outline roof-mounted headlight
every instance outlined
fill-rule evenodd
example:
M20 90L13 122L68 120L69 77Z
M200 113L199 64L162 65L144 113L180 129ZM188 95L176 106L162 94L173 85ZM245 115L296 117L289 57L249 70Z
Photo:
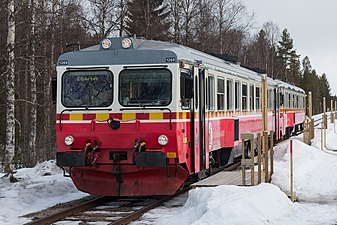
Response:
M129 38L123 38L121 42L121 44L124 49L129 48L130 48L132 44L132 40Z
M101 43L102 48L105 49L109 49L111 46L111 41L108 39L104 39Z

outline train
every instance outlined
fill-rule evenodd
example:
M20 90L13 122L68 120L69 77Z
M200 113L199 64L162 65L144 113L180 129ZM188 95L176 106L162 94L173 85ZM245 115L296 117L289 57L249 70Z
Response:
M221 55L212 55L178 44L135 37L119 37L117 38L106 38L98 44L81 50L63 53L59 57L56 64L56 77L53 83L56 108L57 165L64 169L64 176L70 176L78 190L94 195L111 196L138 196L171 195L188 183L192 179L200 179L226 167L241 157L241 134L262 132L261 80L264 76L268 84L268 130L275 130L274 140L281 140L302 129L305 118L306 93L300 88L282 81L267 78L265 73L243 67L237 62L226 59Z

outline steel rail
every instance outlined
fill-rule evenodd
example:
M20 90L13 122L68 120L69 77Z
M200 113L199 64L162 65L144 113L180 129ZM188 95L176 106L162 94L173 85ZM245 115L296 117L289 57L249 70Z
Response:
M179 191L172 195L168 196L165 197L149 205L142 208L135 212L117 220L111 223L108 224L111 225L125 225L141 217L142 215L150 210L155 208L172 199L186 192L190 188L186 188L185 190Z
M112 198L110 197L101 196L87 202L83 203L79 205L53 214L49 216L38 219L25 224L23 225L40 225L51 224L62 219L66 218L66 217L74 214L103 204L112 200Z

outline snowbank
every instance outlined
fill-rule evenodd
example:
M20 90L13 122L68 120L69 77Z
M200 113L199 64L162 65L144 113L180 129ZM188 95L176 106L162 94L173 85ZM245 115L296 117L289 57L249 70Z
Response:
M64 202L80 198L87 195L78 191L74 186L70 178L63 177L62 171L57 167L54 160L51 160L37 165L33 168L26 168L17 170L15 177L19 179L19 181L15 183L10 183L8 177L2 177L0 180L0 204L1 208L0 215L0 224L5 225L22 224L31 220L19 217L25 214L38 211L54 205L61 202Z
M210 188L198 188L190 191L187 201L183 207L171 210L170 212L159 217L155 224L161 225L178 224L193 225L216 224L229 224L233 225L271 223L275 222L290 214L293 205L284 193L276 186L269 184L263 184L253 187L221 186ZM154 210L153 214L159 213Z

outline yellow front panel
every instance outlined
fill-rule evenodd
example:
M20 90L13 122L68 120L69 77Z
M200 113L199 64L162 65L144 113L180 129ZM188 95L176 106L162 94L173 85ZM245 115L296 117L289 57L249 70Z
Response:
M163 120L163 113L150 113L149 115L149 119L152 120Z
M109 114L107 113L99 113L101 114L96 114L96 119L99 120L105 120L109 119Z
M72 120L83 120L83 114L70 114L70 115L69 119Z
M122 120L135 120L136 118L136 114L134 113L123 113L122 116Z

